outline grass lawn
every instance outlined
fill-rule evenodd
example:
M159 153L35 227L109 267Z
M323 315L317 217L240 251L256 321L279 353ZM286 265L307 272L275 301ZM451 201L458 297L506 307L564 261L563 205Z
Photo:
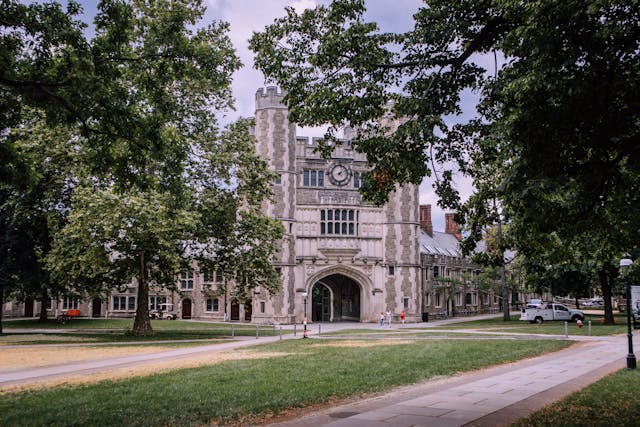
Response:
M461 341L451 340L419 341L401 344L385 341L367 340L360 347L332 340L292 340L240 350L246 352L283 352L284 356L249 360L228 361L206 367L178 370L167 373L118 381L107 381L91 385L0 395L0 425L40 426L45 425L85 426L120 425L136 426L149 425L206 425L236 422L250 424L261 417L287 409L328 402L345 397L388 390L393 387L534 356L566 347L571 343L560 341L498 340Z
M640 370L633 370L623 369L554 404L549 405L514 424L514 426L521 427L571 426L634 427L640 425L640 399L638 399L638 385L640 381Z
M42 344L51 342L60 343L64 342L66 336L69 342L87 341L92 342L146 342L172 340L207 340L218 339L233 336L254 336L256 332L256 325L183 321L151 320L154 335L150 337L135 337L128 333L133 328L133 319L90 319L80 318L63 325L53 320L43 323L30 319L25 319L3 322L4 335L0 335L0 345L13 344ZM274 336L274 330L272 326L258 326L260 336ZM46 334L23 333L11 332L16 329L37 330L46 330ZM280 333L279 329L275 329L275 336ZM282 330L283 334L293 332Z
M472 336L480 339L479 334L475 333L458 332L449 330L427 329L410 328L408 327L395 330L383 330L361 329L348 329L333 331L326 333L322 333L322 337L347 337L351 338L364 337L379 338L410 339L420 337L457 337Z
M519 321L519 315L511 316L511 322L504 322L501 317L462 322L434 327L433 330L462 329L466 329L489 330L499 332L508 332L534 334L547 334L564 335L565 331L564 326L564 321L547 321L541 324L532 324L526 321ZM602 325L600 322L603 316L593 315L586 315L583 327L579 329L575 322L569 322L569 335L587 336L589 333L588 322L591 321L591 336L597 336L612 335L617 334L626 333L627 329L626 324L626 317L622 316L614 316L617 322L615 325Z

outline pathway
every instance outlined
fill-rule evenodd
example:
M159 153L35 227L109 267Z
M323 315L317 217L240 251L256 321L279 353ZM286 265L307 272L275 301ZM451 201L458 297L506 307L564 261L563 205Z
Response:
M607 375L624 367L627 348L626 336L606 337L570 337L582 342L560 352L518 362L456 376L448 379L427 381L421 384L399 388L376 397L319 411L294 420L277 424L283 427L302 427L325 426L337 427L368 426L406 427L413 426L489 426L506 425ZM235 341L138 355L69 363L59 365L0 372L0 385L25 384L51 378L105 371L116 368L175 358L183 358L208 352L218 352L285 339L300 339L302 331L298 325L298 333L272 337L238 337ZM352 323L334 323L320 325L322 333L342 329L358 329L379 328L375 324ZM407 328L422 328L473 319L469 318L407 325ZM318 335L318 324L309 327L312 338Z
M422 426L443 427L466 426L484 426L489 427L506 425L601 378L606 375L624 367L627 348L626 337L600 337L580 343L560 352L518 362L464 374L449 379L430 381L417 385L400 388L377 397L328 409L294 420L273 425L283 427L312 427L316 426L339 427L399 427Z

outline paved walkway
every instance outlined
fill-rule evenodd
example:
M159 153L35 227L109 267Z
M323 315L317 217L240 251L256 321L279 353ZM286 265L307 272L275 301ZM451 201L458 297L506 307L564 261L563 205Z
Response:
M291 427L331 426L336 427L367 426L407 427L412 426L489 426L506 425L607 375L626 366L627 336L603 337L572 337L568 338L582 341L571 348L552 354L457 376L452 378L428 381L421 384L399 388L379 396L319 411L300 418L276 425ZM160 360L187 357L205 352L226 351L235 348L280 340L281 336L271 337L241 337L232 342L184 348L156 353L81 362L11 371L0 371L0 385L21 384L74 374L98 372L124 366L130 366ZM347 323L343 324L320 324L322 333L340 329L371 329L379 326L371 324ZM427 327L464 320L469 318L408 325L406 328ZM318 336L318 324L309 327L310 336ZM298 326L297 337L286 333L281 339L300 338L302 332Z
M608 374L626 366L626 336L592 338L563 351L523 361L460 375L450 379L429 381L419 385L404 387L377 397L321 411L292 421L276 424L277 426L298 427L329 426L334 427L378 426L393 427L426 426L439 427L468 426L484 426L489 427L507 425L548 404L576 391Z

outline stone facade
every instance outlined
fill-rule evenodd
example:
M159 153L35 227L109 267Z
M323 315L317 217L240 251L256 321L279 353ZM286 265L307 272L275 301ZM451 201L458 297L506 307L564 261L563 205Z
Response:
M493 289L478 289L477 278L481 271L480 267L472 262L469 257L463 257L460 251L459 244L461 237L460 230L454 219L454 213L445 213L445 232L434 231L431 218L431 205L421 205L419 214L421 231L420 243L423 289L423 311L433 318L490 313L497 313L500 309L500 299ZM483 250L482 243L477 250Z
M287 108L282 103L282 94L272 87L256 93L256 136L259 153L270 161L270 167L281 175L275 186L274 201L265 205L266 213L283 222L287 235L275 264L282 276L282 291L275 296L260 295L257 299L263 301L265 310L253 310L254 322L299 322L307 315L308 321L376 321L380 313L388 309L397 314L404 310L408 319L418 319L420 315L420 288L418 200L418 188L412 184L398 188L384 207L378 207L364 202L359 193L362 173L367 170L365 155L352 150L347 141L336 147L330 159L324 159L316 152L317 139L296 136L296 125L290 122Z

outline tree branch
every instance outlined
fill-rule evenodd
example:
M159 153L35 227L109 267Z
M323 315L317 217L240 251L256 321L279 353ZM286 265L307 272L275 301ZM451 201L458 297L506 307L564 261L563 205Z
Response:
M379 64L378 67L384 69L394 69L429 65L442 67L451 66L454 68L460 68L470 56L480 50L480 48L495 40L496 36L500 35L503 29L509 22L501 17L496 17L488 22L478 34L470 42L466 49L458 56L450 59L438 60L431 62L427 60L419 61L413 61L401 62L393 64Z

